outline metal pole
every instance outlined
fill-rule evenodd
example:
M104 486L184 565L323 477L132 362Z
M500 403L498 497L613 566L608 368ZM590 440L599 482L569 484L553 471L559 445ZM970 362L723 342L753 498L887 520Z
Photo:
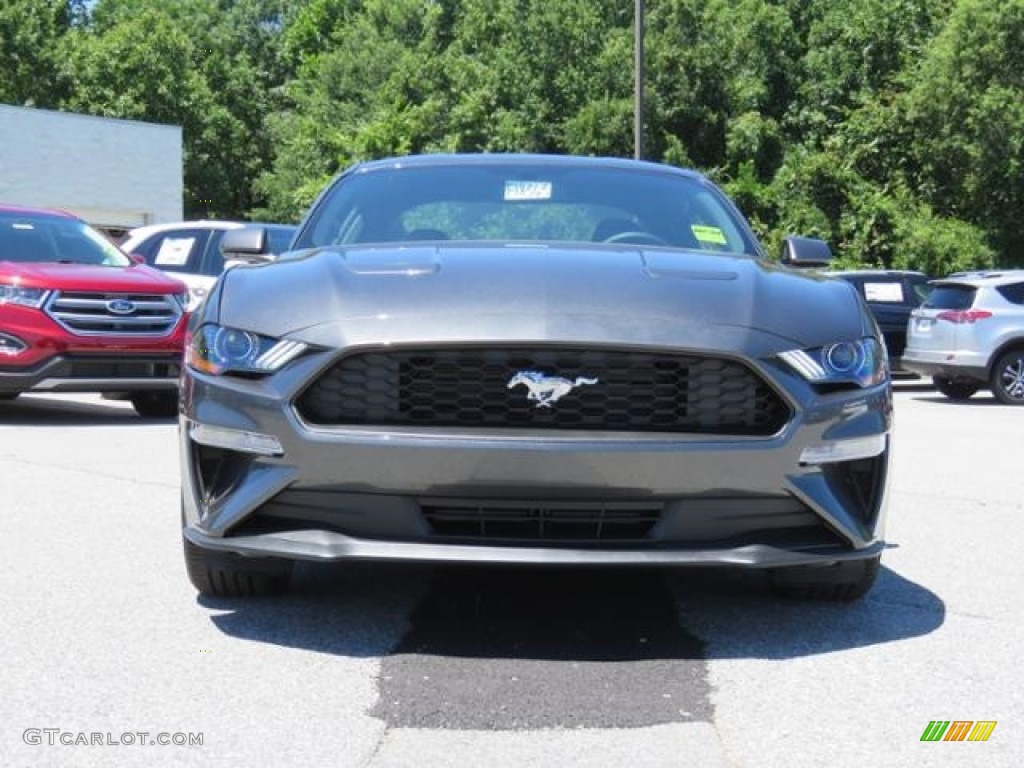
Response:
M634 22L635 42L634 46L635 50L634 123L634 157L642 160L644 151L643 131L644 119L644 48L645 26L645 0L635 0L635 15Z

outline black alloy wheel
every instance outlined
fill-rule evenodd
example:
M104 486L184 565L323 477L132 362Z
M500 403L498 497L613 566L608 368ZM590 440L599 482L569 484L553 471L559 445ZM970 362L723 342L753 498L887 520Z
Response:
M990 384L994 395L1002 403L1012 405L1024 405L1024 349L1015 349L1004 353L998 360L992 371Z

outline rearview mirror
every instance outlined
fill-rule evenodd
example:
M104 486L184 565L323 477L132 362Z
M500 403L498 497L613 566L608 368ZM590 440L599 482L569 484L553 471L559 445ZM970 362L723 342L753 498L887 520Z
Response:
M830 248L826 242L820 239L790 236L783 240L780 259L781 263L788 266L799 267L826 266L832 259L832 254Z

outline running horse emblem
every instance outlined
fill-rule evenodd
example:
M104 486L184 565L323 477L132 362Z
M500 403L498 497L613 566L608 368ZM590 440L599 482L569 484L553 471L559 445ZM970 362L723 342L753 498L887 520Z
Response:
M600 382L598 378L577 377L574 381L562 377L548 376L538 371L519 371L509 380L507 387L511 389L520 384L525 385L529 391L528 400L535 401L538 408L550 408L552 404L576 388L582 385L594 385Z

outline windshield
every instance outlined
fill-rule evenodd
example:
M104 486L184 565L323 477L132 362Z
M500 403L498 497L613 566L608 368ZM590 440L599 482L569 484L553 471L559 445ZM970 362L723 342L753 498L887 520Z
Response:
M271 253L278 254L283 253L289 250L289 246L294 236L297 227L280 225L267 225L266 228L270 251Z
M293 247L297 249L332 245L455 241L544 242L602 244L626 244L758 255L758 248L746 224L714 186L700 178L655 171L596 165L509 162L415 167L378 167L344 175L325 193L309 217Z
M67 263L122 267L130 265L131 261L116 246L95 230L82 221L74 218L24 212L0 211L0 261L31 263Z

